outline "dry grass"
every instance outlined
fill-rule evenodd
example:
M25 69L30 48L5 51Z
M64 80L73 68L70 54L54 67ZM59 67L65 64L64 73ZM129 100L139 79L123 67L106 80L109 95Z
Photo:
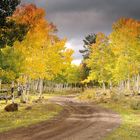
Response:
M33 103L34 100L37 100L37 97L33 95L31 96L30 97L30 102L27 104L21 104L19 99L15 99L17 100L15 102L19 104L19 111L15 112L5 112L4 109L5 105L5 101L1 101L0 104L0 132L6 131L12 129L20 127L25 127L30 125L33 124L44 121L50 119L55 116L59 113L60 113L62 109L63 108L58 105L57 105L50 103L47 102L47 99L51 97L50 95L44 95L43 103ZM25 109L28 108L29 106L29 109ZM10 100L9 103L11 102Z

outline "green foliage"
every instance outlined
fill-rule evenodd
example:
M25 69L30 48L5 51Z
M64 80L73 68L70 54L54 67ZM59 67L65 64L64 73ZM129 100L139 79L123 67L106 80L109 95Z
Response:
M96 34L93 34L86 36L84 40L83 39L84 43L84 49L79 51L81 52L79 53L83 54L83 58L86 59L88 58L91 51L91 45L95 43L96 43Z
M8 83L12 81L13 80L14 80L19 77L22 72L23 72L24 68L24 57L21 52L20 52L15 49L10 47L5 47L7 48L3 48L0 52L0 62L1 74L0 76L2 80L4 83L8 82Z
M81 66L82 74L82 80L85 80L89 75L89 73L90 69L88 68L86 63L85 62L86 59L88 59L91 52L91 47L95 42L96 44L96 34L93 34L86 36L84 40L83 39L84 43L84 47L83 45L84 49L79 51L83 56L83 60L81 65L82 67Z
M74 65L72 65L72 66L68 68L67 74L66 79L67 77L67 83L79 83L80 81L80 70L78 66Z
M15 11L17 6L20 4L20 0L1 0L0 7L0 20L1 18L0 23L0 48L3 48L7 46L7 45L9 46L13 46L14 42L18 40L21 41L22 41L28 30L28 26L24 24L19 24L13 20L11 16L12 16Z
M81 70L80 66L72 65L71 65L65 69L59 74L57 76L54 81L56 81L58 83L70 83L68 84L72 83L76 83L74 84L79 83L80 83L82 79L81 78Z
M3 48L7 46L5 45L12 46L13 46L14 42L18 40L18 41L22 41L24 38L28 30L28 26L23 24L18 24L13 20L8 20L7 22L6 20L5 27L1 27L0 30L0 48Z
M0 27L5 26L6 20L7 17L12 16L12 15L14 12L16 8L20 3L20 0L1 0L0 5L0 20L1 18L0 23Z

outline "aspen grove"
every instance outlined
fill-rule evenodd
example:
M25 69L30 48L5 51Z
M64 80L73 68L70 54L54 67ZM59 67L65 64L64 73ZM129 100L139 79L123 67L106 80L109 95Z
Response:
M139 91L139 86L140 79L139 75L140 71L140 22L136 20L128 18L122 18L117 21L117 22L113 24L113 30L108 37L106 35L102 33L98 33L96 36L96 42L91 45L91 51L89 55L89 58L85 60L85 62L90 69L90 73L88 77L83 82L87 83L91 81L96 81L102 86L104 90L108 87L111 88L114 86L120 88L120 91L125 90L128 92L131 90L135 91L137 94Z

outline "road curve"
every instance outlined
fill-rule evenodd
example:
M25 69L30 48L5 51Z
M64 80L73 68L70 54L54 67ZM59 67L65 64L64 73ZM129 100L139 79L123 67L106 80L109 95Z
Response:
M27 128L21 128L7 132L0 134L0 140L100 140L104 137L110 133L120 125L121 121L120 116L110 110L102 108L96 105L83 102L82 102L75 100L73 96L69 96L63 97L65 96L59 96L61 97L57 97L50 99L50 102L53 102L61 105L64 106L64 109L59 116L50 121L43 122L35 125L30 126Z

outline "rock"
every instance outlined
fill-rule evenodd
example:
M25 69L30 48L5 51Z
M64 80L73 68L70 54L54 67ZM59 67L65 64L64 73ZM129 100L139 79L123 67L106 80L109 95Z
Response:
M18 111L18 104L17 103L13 103L11 104L10 104L5 107L5 111L9 112L13 112Z
M26 110L31 110L32 108L33 107L29 106L24 109Z

